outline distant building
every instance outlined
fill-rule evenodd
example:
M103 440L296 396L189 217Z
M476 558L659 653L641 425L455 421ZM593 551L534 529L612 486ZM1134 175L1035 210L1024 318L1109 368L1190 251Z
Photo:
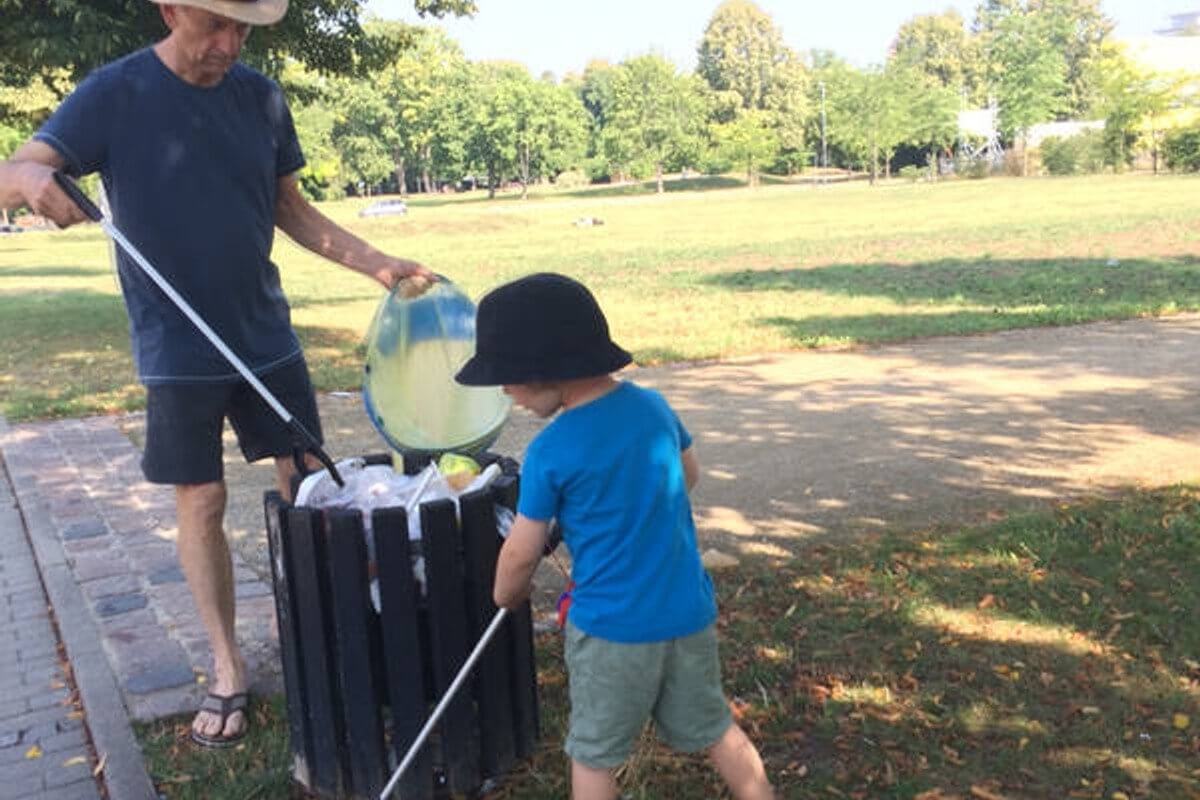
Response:
M1195 36L1200 35L1200 11L1194 11L1170 15L1171 22L1167 28L1155 32L1163 36Z

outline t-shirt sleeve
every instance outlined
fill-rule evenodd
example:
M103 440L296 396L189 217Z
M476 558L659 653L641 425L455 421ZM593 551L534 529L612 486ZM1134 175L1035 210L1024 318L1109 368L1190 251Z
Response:
M686 451L694 443L691 435L687 428L683 425L682 421L675 414L675 421L677 428L680 444L680 452Z
M102 168L108 157L108 126L106 122L115 111L112 74L106 71L89 75L63 102L34 135L34 139L44 142L57 151L67 162L66 172L77 177L95 172Z
M557 516L558 497L551 475L549 466L535 440L527 450L525 462L522 468L517 511L529 519L547 521Z
M294 173L305 166L306 161L295 129L294 122L282 90L277 83L272 82L268 102L268 115L273 128L276 145L276 176L280 177Z

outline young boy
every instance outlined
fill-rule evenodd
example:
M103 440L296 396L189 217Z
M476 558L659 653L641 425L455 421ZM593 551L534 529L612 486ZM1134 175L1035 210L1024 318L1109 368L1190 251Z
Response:
M503 285L482 298L477 313L476 352L456 376L463 385L501 385L515 402L545 419L560 413L530 444L524 460L517 517L499 556L494 594L498 606L514 609L530 595L532 575L542 556L550 520L557 518L572 556L574 589L566 629L566 659L570 683L571 717L565 748L572 761L572 793L575 800L613 800L618 794L614 771L627 758L647 719L654 718L658 733L671 747L688 752L706 751L736 799L755 800L773 797L759 753L732 719L721 688L715 624L717 613L712 584L700 561L688 493L700 474L690 435L660 394L611 375L632 361L630 355L611 341L605 317L588 289L568 277L543 272Z

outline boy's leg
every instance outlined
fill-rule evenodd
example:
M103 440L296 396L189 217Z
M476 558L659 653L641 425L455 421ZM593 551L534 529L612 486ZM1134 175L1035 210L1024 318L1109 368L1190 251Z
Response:
M619 794L613 770L599 769L587 766L576 760L572 760L572 800L615 800Z
M721 739L709 749L709 757L737 800L773 800L774 792L767 778L762 760L753 744L737 724L732 722Z

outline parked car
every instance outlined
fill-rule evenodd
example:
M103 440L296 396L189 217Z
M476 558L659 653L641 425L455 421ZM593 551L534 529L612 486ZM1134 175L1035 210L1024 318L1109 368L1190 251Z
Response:
M392 198L375 201L358 212L360 217L371 217L395 215L402 215L407 213L407 206L404 200Z

